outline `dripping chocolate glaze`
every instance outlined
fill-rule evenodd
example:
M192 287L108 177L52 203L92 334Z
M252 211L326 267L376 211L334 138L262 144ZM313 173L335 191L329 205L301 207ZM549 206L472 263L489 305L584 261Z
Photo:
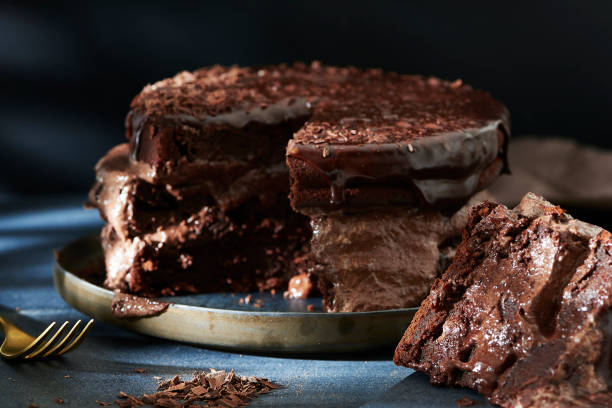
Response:
M254 68L214 67L180 74L146 87L133 101L126 128L133 159L145 161L157 167L168 165L171 170L198 139L197 133L211 140L215 137L223 139L228 129L241 129L253 122L273 127L298 118L305 121L292 136L288 131L288 155L308 163L327 178L333 205L343 206L345 188L371 183L411 189L424 205L454 205L462 202L497 176L504 160L509 129L509 116L505 107L486 93L474 89L458 80L450 82L438 79L353 68L326 67L318 62L308 66L301 64ZM207 149L200 149L189 161L209 160ZM291 177L300 177L299 170L292 169ZM193 127L186 134L181 133L184 126ZM498 127L504 135L497 141Z
M215 115L196 115L187 113L163 114L157 119L163 122L184 124L202 128L208 125L225 126L236 128L242 128L253 122L269 125L275 125L292 119L309 117L312 113L312 108L317 102L317 98L309 98L297 97L293 98L287 98L273 104L263 106L255 106L249 109L236 109L229 112ZM149 122L149 118L142 111L132 110L127 115L125 123L130 144L130 159L137 162L141 157L141 139L142 133Z
M507 126L502 119L490 122L482 128L451 132L415 140L411 142L351 145L323 145L301 144L291 140L287 148L287 156L305 161L327 178L330 186L330 205L341 207L344 203L344 192L347 187L374 182L400 184L416 190L425 204L433 206L453 200L467 199L477 191L481 173L499 157L504 161L504 171L508 170L506 160Z

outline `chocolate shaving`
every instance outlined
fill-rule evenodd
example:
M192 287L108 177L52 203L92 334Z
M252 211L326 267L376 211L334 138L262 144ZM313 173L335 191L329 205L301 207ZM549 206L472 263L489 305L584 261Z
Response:
M475 401L472 399L467 397L463 397L461 398L456 400L456 405L462 407L472 406L475 405Z
M140 397L136 397L120 391L116 404L123 408L145 406L151 406L169 408L180 408L204 406L211 407L236 407L248 405L253 398L260 394L268 393L272 389L279 387L265 378L237 376L233 370L229 372L211 369L210 372L194 372L193 377L190 381L184 381L178 375L171 379L159 382L156 392L152 394L145 394Z

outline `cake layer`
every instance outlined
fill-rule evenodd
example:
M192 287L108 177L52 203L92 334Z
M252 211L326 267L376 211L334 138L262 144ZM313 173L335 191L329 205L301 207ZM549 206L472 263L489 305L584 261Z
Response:
M101 240L105 255L106 274L105 287L146 296L173 295L179 293L198 293L232 291L242 292L275 288L285 290L289 280L295 274L301 272L302 258L308 251L310 232L303 217L295 214L277 218L252 217L248 220L232 220L207 206L176 225L168 226L153 233L141 234L133 238L121 239L110 223L102 229Z
M268 165L279 159L278 151L293 137L286 154L292 177L292 203L295 208L364 205L398 202L413 206L460 206L475 192L489 184L505 167L505 153L509 130L508 113L504 106L486 94L456 81L452 83L437 79L353 68L326 67L314 62L310 67L302 64L272 66L259 68L215 67L186 72L146 87L133 101L126 122L126 134L131 146L132 160L150 165L154 183L182 184L198 176L208 178L230 163L236 173L245 172L257 163Z
M152 168L145 163L129 161L129 146L124 143L111 149L96 165L96 182L89 192L88 206L98 208L104 220L111 224L121 239L133 238L141 234L151 233L170 225L176 225L198 212L204 207L216 208L220 212L233 212L245 205L249 205L254 213L262 213L265 218L266 208L271 208L270 212L275 212L279 202L285 202L288 191L288 174L285 165L281 163L265 168L253 168L237 178L218 184L219 178L208 180L203 177L185 185L174 185L152 184L149 177Z
M299 210L312 207L331 208L345 207L353 208L399 204L406 204L417 207L456 208L466 202L473 194L489 185L505 168L505 152L507 140L499 122L493 122L487 127L418 139L411 143L366 144L349 146L339 145L301 145L290 140L287 150L287 161L291 174L291 198L293 206Z
M605 406L611 401L612 373L612 235L598 227L575 220L559 208L532 194L527 194L515 209L509 210L501 205L487 202L475 207L463 235L463 239L451 264L442 277L436 281L395 351L394 362L426 372L433 383L471 387L488 396L491 401L504 407L538 407Z
M308 218L291 210L287 196L287 170L281 167L261 168L251 177L246 176L233 181L223 193L201 187L199 194L193 193L194 185L186 195L184 187L154 184L142 178L151 168L145 163L130 161L128 144L123 144L112 149L96 166L97 180L90 192L89 205L98 208L102 216L107 222L101 236L104 249L107 275L105 285L110 288L147 296L166 295L183 292L242 291L274 287L283 290L292 274L299 272L293 260L307 253L310 234Z
M332 312L350 312L406 308L418 306L427 295L434 280L444 269L452 257L462 229L467 220L469 206L489 197L485 192L474 197L472 202L448 218L437 211L394 207L349 214L343 212L311 214L312 238L311 242L310 271L318 279L318 286L323 295L325 310Z

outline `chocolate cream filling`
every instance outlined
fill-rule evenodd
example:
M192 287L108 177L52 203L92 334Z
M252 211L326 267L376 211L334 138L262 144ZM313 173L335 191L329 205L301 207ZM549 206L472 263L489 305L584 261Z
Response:
M485 191L478 194L465 206L450 216L446 216L435 210L408 209L399 207L349 214L340 212L311 214L311 225L313 232L311 243L311 259L314 265L311 270L318 278L318 285L324 297L325 310L332 312L345 312L392 309L415 307L426 297L435 278L439 276L454 253L456 243L467 220L470 206L490 197Z

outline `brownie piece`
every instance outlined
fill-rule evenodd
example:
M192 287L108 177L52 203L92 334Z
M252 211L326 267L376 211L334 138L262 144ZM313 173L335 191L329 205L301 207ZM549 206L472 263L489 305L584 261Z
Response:
M465 386L475 389L503 407L536 407L610 406L612 391L612 235L598 227L575 220L561 209L530 193L512 210L498 204L486 202L474 208L452 263L441 278L437 280L396 349L394 363L423 371L429 375L432 383Z

